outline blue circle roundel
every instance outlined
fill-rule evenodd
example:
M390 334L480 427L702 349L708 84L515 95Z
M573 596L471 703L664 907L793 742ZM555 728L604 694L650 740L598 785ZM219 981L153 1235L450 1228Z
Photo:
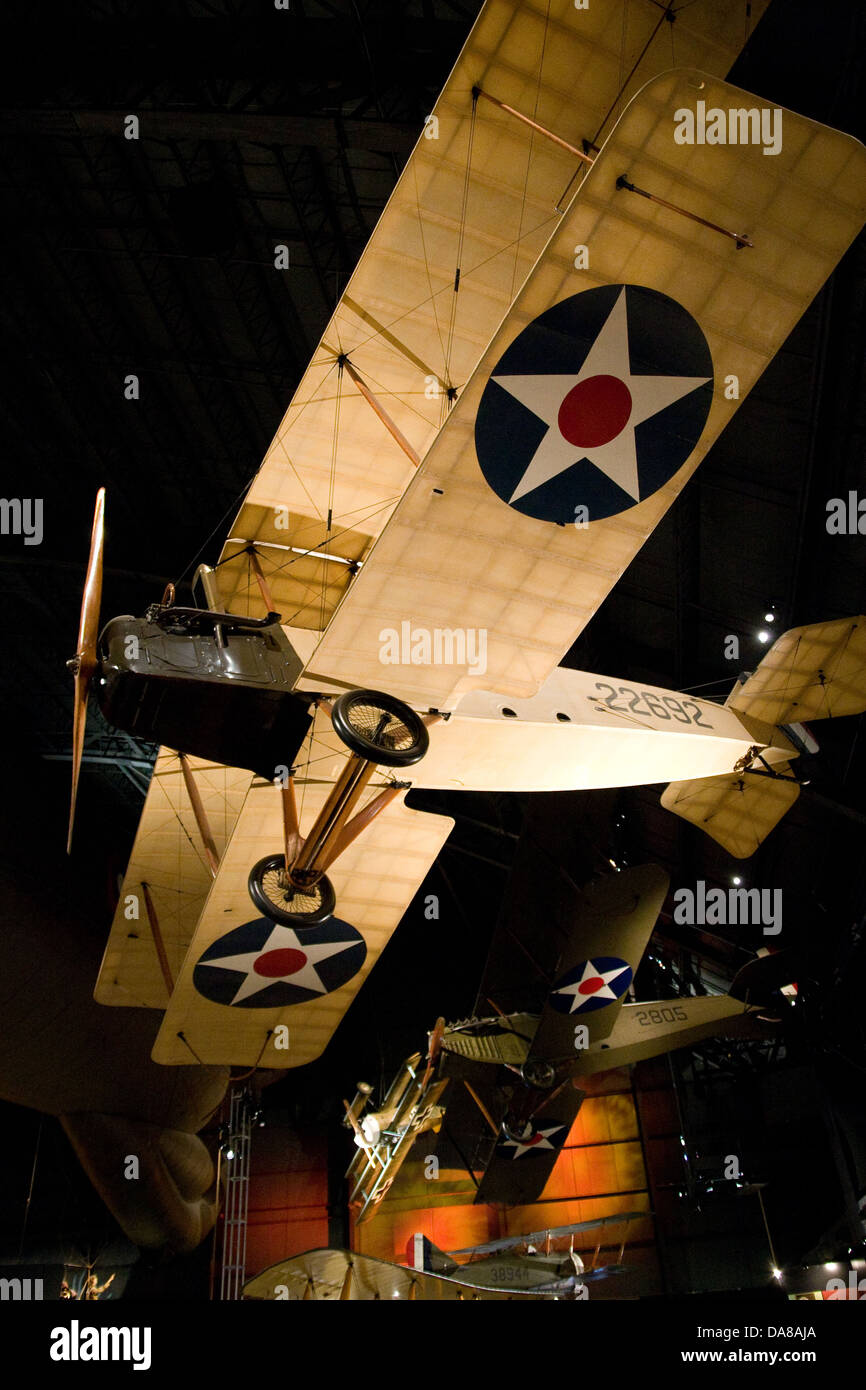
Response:
M362 968L367 952L363 936L352 925L333 917L300 931L261 917L228 931L201 954L193 972L193 985L200 994L215 1003L242 1008L283 1008L313 1000L342 987Z
M570 1014L582 1012L592 1012L605 1007L625 994L633 978L633 972L627 962L617 957L598 956L579 962L556 981L547 1000L559 1012Z
M499 359L483 391L476 419L475 440L479 464L487 482L504 502L526 515L559 525L600 520L629 509L661 488L689 458L703 431L713 395L713 366L709 348L699 324L677 301L657 291L634 285L611 285L582 292L558 303L528 325Z

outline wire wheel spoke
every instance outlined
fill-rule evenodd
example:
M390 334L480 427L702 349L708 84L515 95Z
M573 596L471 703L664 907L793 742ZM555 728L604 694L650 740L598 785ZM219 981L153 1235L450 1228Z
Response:
M314 925L332 914L335 906L335 897L331 883L324 874L315 884L299 886L291 882L286 873L283 854L266 857L253 866L249 874L248 887L253 902L264 915L287 925Z
M289 882L284 870L272 870L263 876L263 889L268 898L276 905L287 911L298 914L313 913L321 906L322 895L315 886L301 888Z
M383 692L367 690L348 691L338 697L332 706L332 723L337 734L356 755L385 766L409 766L418 761L427 750L429 741L426 727L421 717L405 702Z
M349 716L349 721L358 734L376 746L401 751L412 746L414 739L414 735L400 718L372 704L360 704L352 707Z

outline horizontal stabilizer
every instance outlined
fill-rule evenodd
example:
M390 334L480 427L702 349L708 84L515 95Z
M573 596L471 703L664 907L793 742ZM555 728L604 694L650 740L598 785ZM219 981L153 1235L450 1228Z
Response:
M726 703L730 708L772 725L857 714L866 710L866 617L859 616L794 628L783 634L767 653L756 670Z
M774 766L775 777L755 772L746 772L670 783L662 795L661 803L666 809L696 825L736 858L748 858L756 851L797 799L800 789L787 762Z

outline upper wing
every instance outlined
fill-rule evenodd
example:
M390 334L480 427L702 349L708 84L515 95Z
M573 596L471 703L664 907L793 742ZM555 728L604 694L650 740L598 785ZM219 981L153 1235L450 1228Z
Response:
M645 1220L648 1214L645 1210L633 1212L615 1213L561 1227L548 1228L527 1234L506 1237L481 1244L450 1251L451 1255L464 1254L483 1254L509 1250L523 1244L541 1245L549 1239L558 1239L585 1231L613 1225L625 1224L633 1220Z
M759 144L688 145L675 142L676 112L694 109L697 89L708 110L748 108L757 99L701 73L680 70L655 78L635 97L614 128L415 475L311 658L308 674L376 688L387 660L387 688L410 702L450 708L464 691L478 686L514 696L531 696L551 673L641 547L781 345L861 227L866 206L866 152L857 141L785 110L783 150L769 159ZM715 388L705 426L695 414L683 439L660 436L641 460L639 484L622 472L618 504L609 503L617 463L573 466L552 448L571 438L552 397L539 405L537 382L577 381L576 338L563 337L562 316L537 327L539 316L588 289L624 285L627 331L612 310L587 334L584 363L594 351L592 382L615 380L616 410L608 401L605 431L617 412L626 412L615 429L627 436L629 412L649 380L691 382L684 400L715 372ZM484 668L404 653L401 632L411 626L484 635ZM701 329L713 362L710 372L676 366L670 300L687 311ZM748 231L754 246L738 250L732 239L618 186L622 175L631 183L732 232ZM502 367L507 388L487 384L525 326L536 325L535 367ZM498 481L496 491L479 464L476 422L484 394L486 471ZM657 407L658 429L682 434L684 415ZM573 503L589 505L589 524L577 530ZM520 490L555 475L555 493ZM582 424L573 439L575 465L586 447ZM674 456L684 461L665 482L662 462ZM602 486L612 511L591 511ZM575 250L587 249L588 268L576 270ZM514 399L532 388L535 409ZM507 116L486 114L507 134ZM621 367L625 331L631 369ZM633 369L626 403L622 377ZM641 298L643 287L667 299ZM401 649L386 655L394 633Z
M344 355L377 398L412 452L423 457L449 409L449 391L462 388L559 218L554 205L574 174L575 156L482 100L475 111L471 93L476 83L575 145L602 138L626 102L649 78L671 66L670 37L653 8L616 0L577 12L572 0L492 0L485 4L286 413L223 551L220 584L232 611L258 611L261 602L247 548L253 541L276 607L294 625L322 629L352 578L348 562L363 560L413 475L413 464L337 361ZM728 71L742 44L741 0L694 0L676 18L678 60L720 75ZM767 0L752 0L752 18L759 19Z
M94 992L97 1002L107 1005L165 1008L213 881L178 754L161 748L153 773ZM189 756L189 774L200 799L218 858L229 840L254 774L246 770L225 767Z
M408 809L402 792L327 871L336 892L339 916L298 933L259 916L248 895L247 880L251 866L267 852L278 853L284 841L280 797L272 783L253 781L192 940L153 1051L155 1061L179 1065L193 1058L249 1066L300 1067L319 1056L403 915L454 825L451 818ZM296 778L303 831L313 822L345 761L345 748L331 728L329 717L318 711L310 738L307 757Z

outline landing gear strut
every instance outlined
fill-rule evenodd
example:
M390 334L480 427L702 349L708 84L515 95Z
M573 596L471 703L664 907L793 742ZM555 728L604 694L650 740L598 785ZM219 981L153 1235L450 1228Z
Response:
M423 719L407 705L386 693L364 690L346 692L335 700L330 711L334 729L351 753L305 840L301 843L293 792L284 797L285 854L267 856L253 867L247 884L255 907L271 919L298 929L315 925L333 913L336 895L324 871L403 787L395 782L350 821L350 816L378 765L404 768L420 760L428 750L429 736Z

